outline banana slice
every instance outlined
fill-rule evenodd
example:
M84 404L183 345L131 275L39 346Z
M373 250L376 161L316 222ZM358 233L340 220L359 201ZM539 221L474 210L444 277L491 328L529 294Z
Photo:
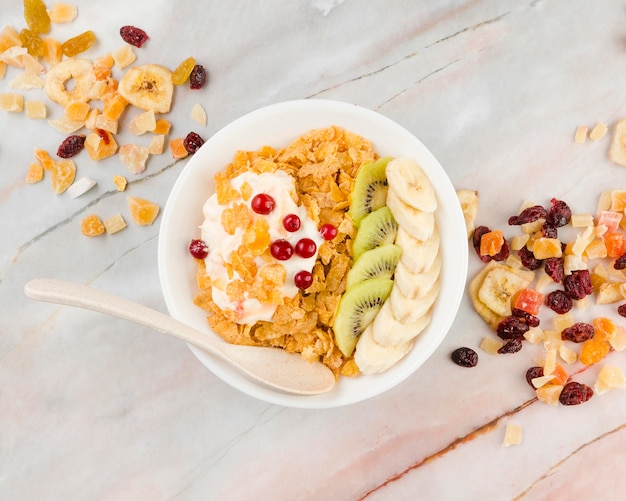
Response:
M96 81L92 64L88 59L74 58L68 58L52 66L47 72L44 87L45 92L52 101L56 102L65 107L72 101L87 102L89 99L90 92ZM67 83L72 80L74 81L72 90L67 88Z
M382 346L392 346L404 344L416 338L428 325L431 319L430 311L413 322L400 322L393 314L390 301L386 301L377 315L373 323L373 336L375 341Z
M507 316L511 315L511 297L520 290L528 286L534 277L534 272L515 269L508 266L491 261L482 269L470 283L469 292L475 310L492 329L496 329L499 322Z
M396 235L395 244L402 248L402 252L400 261L410 270L414 273L420 273L430 269L439 252L440 238L439 232L435 229L432 236L427 240L422 242L413 237L401 227L399 227Z
M405 296L402 292L399 287L393 286L388 300L390 303L393 314L398 321L411 323L416 321L427 313L434 303L440 291L441 285L440 281L436 281L432 288L421 298L411 299Z
M414 273L407 268L403 263L399 262L395 269L394 278L394 286L397 286L405 297L409 299L418 299L424 297L433 287L435 283L439 278L442 265L442 259L438 254L430 269L421 273Z
M414 160L404 157L392 160L387 165L386 172L389 189L394 191L399 198L408 205L422 212L434 212L437 207L437 202L434 190L429 179L421 167Z
M154 64L134 67L128 70L119 82L118 91L120 95L130 103L138 107L147 111L153 110L156 113L166 113L170 111L174 87L173 84L170 70L162 66Z
M435 221L433 212L424 212L416 209L408 205L399 198L393 189L390 188L387 195L387 205L398 224L401 227L412 236L419 241L427 241L433 234L435 230Z
M468 239L471 238L475 228L475 220L477 216L478 206L478 192L474 190L464 189L456 191L461 206L466 226Z
M383 346L377 343L373 336L373 326L371 323L361 335L357 344L354 359L355 363L363 374L371 374L384 372L394 365L406 355L413 345L412 341L400 345L390 346Z

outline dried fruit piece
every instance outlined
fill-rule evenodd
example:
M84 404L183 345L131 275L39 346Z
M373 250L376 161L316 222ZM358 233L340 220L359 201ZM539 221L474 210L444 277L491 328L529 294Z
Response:
M572 381L564 385L559 397L559 400L562 405L577 405L588 401L594 394L593 390L588 386L584 384Z
M70 158L74 156L78 153L84 148L86 136L84 135L70 135L62 142L57 151L57 155L61 158Z
M201 136L194 132L189 132L183 141L183 145L186 150L189 154L193 154L205 143Z
M203 88L207 81L208 75L205 68L201 65L196 64L193 68L189 77L190 83L190 89L195 90Z
M139 225L151 225L156 218L159 212L159 206L155 203L148 200L135 197L128 197L127 202L131 217L134 222Z
M127 225L122 215L118 214L107 218L104 222L104 226L108 234L114 234L124 229Z
M43 0L24 0L24 18L29 28L34 32L40 34L44 34L50 31L51 23L50 18Z
M64 117L56 120L49 120L48 123L55 129L63 134L70 134L80 129L84 126L84 121L78 121L70 120Z
M165 135L169 133L171 127L171 123L167 120L163 118L161 118L156 120L156 126L152 132L154 132L154 134L161 135Z
M513 306L516 309L521 310L531 315L537 315L544 300L543 294L533 289L528 289L526 288L521 290L515 299Z
M583 144L585 143L588 130L588 127L584 126L578 126L575 132L574 141L578 144Z
M568 224L571 219L571 210L567 204L564 201L553 198L551 200L551 206L549 210L547 215L546 222L550 227L557 228L562 227Z
M626 378L622 370L616 366L605 365L602 368L597 378L594 389L597 394L602 394L614 388L622 388L626 387Z
M613 232L609 232L604 235L604 242L606 246L607 256L616 258L623 254L626 250L626 237L623 233Z
M118 68L123 69L131 65L136 59L136 55L134 51L130 45L126 45L115 51L112 55L113 59Z
M609 152L609 159L616 164L626 167L626 119L621 119L616 123L612 141Z
M95 180L90 177L86 176L81 178L72 184L68 189L68 193L72 198L76 198L82 195L91 189L97 184Z
M97 215L93 214L84 218L81 222L81 230L82 234L86 236L91 237L102 235L105 231L105 227L100 218Z
M539 388L537 388L536 393L538 400L550 405L557 406L559 402L559 398L561 393L563 389L563 386L550 383L548 383Z
M0 93L0 110L11 112L22 112L24 108L24 97L20 94Z
M96 130L103 130L111 133L112 134L117 134L118 126L118 120L112 120L108 118L102 114L98 114L96 117L95 124Z
M451 354L451 358L454 363L460 366L465 367L473 367L477 365L478 361L478 355L475 351L470 348L466 347L461 347L454 350Z
M479 250L481 256L493 256L500 252L504 243L504 236L502 231L498 230L494 230L483 234L480 240L480 252Z
M76 167L74 163L71 159L66 159L56 162L54 162L50 170L51 182L53 193L58 195L64 192L74 182L76 171Z
M180 65L172 72L171 76L171 80L174 85L180 85L184 83L188 80L191 73L195 65L195 58L189 57L180 63Z
M131 173L136 174L143 172L146 168L146 164L149 154L149 149L144 146L133 144L125 144L120 147L119 152L120 159L127 167Z
M44 60L48 65L52 66L60 62L63 56L61 44L59 41L51 37L47 37L43 39L44 45L44 52L43 56Z
M110 157L116 153L118 146L110 132L100 129L96 129L95 131L87 136L85 142L85 148L91 159L95 161Z
M88 30L80 34L67 40L61 44L61 47L64 55L68 57L73 57L89 49L96 39L95 32Z
M25 104L25 110L28 117L32 119L45 119L47 116L47 109L44 102L40 101L27 101Z
M508 223L510 225L520 225L525 224L547 218L548 213L545 208L539 205L535 205L525 209L517 216L513 216L509 218Z
M610 352L610 346L609 342L592 338L584 342L582 348L579 360L582 363L586 365L591 365L600 361Z
M85 121L91 109L90 105L86 102L80 101L70 101L65 107L64 111L64 115L68 120L75 121Z
M177 138L169 141L169 147L171 152L174 159L180 159L184 158L190 154L185 147L183 138Z
M39 148L35 148L34 153L35 158L38 163L46 170L50 170L55 162L50 156L48 152L44 150Z
M204 109L200 103L195 103L192 108L191 113L191 118L198 123L203 126L207 126L207 117L206 113Z
M129 130L135 135L141 135L145 133L150 131L154 131L156 127L156 120L154 110L150 110L133 117L129 125Z
M497 335L502 339L506 340L518 338L519 339L523 338L525 333L529 330L529 326L524 319L514 316L508 316L501 321L497 326L496 331Z
M532 251L531 251L526 247L528 246L524 246L519 249L518 254L519 257L523 266L532 271L538 269L543 265L543 261L536 258Z
M113 177L113 181L117 189L117 191L121 191L120 192L125 190L128 183L125 177L118 175L117 175Z
M572 309L573 305L573 301L564 291L560 290L556 290L549 293L546 297L545 303L547 307L559 314L563 314L568 312Z
M42 180L44 175L44 170L42 166L38 163L31 163L28 170L25 180L25 182L30 184L38 182Z
M503 441L503 446L506 447L513 445L517 445L521 444L522 440L522 429L520 425L514 424L507 424L505 431L505 435Z
M564 262L562 258L547 258L544 263L544 270L548 276L550 276L555 283L561 283L565 276L564 267Z
M578 322L569 327L565 329L561 332L561 336L563 340L568 340L577 343L581 343L590 339L594 336L594 326L590 324L583 322Z
M23 45L27 50L29 54L35 57L39 58L44 56L44 43L37 33L27 28L25 28L20 31L19 37Z
M171 73L168 69L162 66L153 64L130 68L119 82L118 92L131 104L147 111L152 110L156 113L166 113L170 111L173 93L173 87Z
M608 129L606 124L602 123L598 123L591 131L589 134L589 138L593 141L598 141L603 138L606 134Z
M563 280L564 291L567 296L574 300L578 300L582 299L593 292L593 288L591 282L589 270L576 270L578 271L573 271L571 275L566 276Z
M595 336L594 337L598 340L609 341L614 338L617 333L617 327L615 323L610 319L605 317L595 317L592 321L595 332Z
M159 155L163 153L165 141L165 135L156 135L152 137L150 144L148 148L150 154L155 155Z
M48 70L46 77L46 82L44 88L49 98L53 101L58 103L64 107L68 105L70 101L80 101L85 102L90 99L90 93L95 82L92 63L86 59L70 58L60 62ZM71 90L67 85L70 81L72 81Z
M507 340L504 344L498 351L499 354L507 354L519 352L522 348L522 340L519 338L514 338Z
M537 387L533 384L533 379L540 378L538 377L543 377L544 375L543 367L539 366L536 366L529 368L526 373L525 378L528 384L534 389Z
M115 92L107 97L104 102L104 105L102 113L105 117L111 120L118 120L126 107L128 103L119 93Z
M73 21L77 17L78 11L76 6L68 4L62 3L54 3L51 8L47 10L51 22L56 24L67 23Z
M0 54L13 47L21 47L22 43L19 37L19 33L12 27L7 24L0 33Z
M149 39L149 37L145 31L141 29L134 26L127 25L120 28L120 35L123 40L127 43L140 49Z

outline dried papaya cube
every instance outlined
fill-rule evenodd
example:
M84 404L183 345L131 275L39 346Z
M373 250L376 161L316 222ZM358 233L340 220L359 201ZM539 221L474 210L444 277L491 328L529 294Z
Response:
M12 47L22 47L23 45L20 39L19 34L12 26L6 25L0 33L0 53L4 52Z
M127 226L126 222L121 214L117 214L108 218L104 220L104 224L107 234L113 234L119 232Z
M501 249L504 243L504 239L503 232L499 230L493 230L482 235L480 242L480 256L493 256L497 254Z
M76 167L74 163L71 159L64 159L59 161L54 162L50 170L51 182L53 193L58 194L56 195L63 193L74 182L76 171Z
M77 121L85 121L91 109L90 105L88 103L80 101L70 101L67 105L64 110L64 115L68 120Z
M616 258L623 254L626 250L626 237L623 233L617 232L609 232L604 235L604 240L607 250L607 256L610 257Z
M114 120L118 120L126 107L128 103L119 93L115 92L107 97L107 98L104 102L103 115L109 119Z
M121 69L125 68L131 64L136 60L136 55L131 45L125 45L113 53L112 55L116 65Z
M154 131L156 127L156 119L155 115L154 110L151 110L141 113L133 118L129 124L129 131L135 135L141 135L147 132Z
M553 257L562 257L562 249L561 242L556 238L552 238L542 237L535 240L533 247L533 253L536 259L542 260Z
M606 341L609 341L614 338L617 332L617 327L615 323L610 319L605 317L595 317L592 321L594 328L594 339Z
M127 201L130 214L131 217L134 222L139 225L151 225L156 218L159 212L159 205L148 200L135 197L128 197Z
M97 215L93 214L88 216L81 220L81 233L86 236L91 237L102 235L105 231L105 227L100 218Z
M27 101L25 104L25 110L28 117L32 119L45 119L47 116L47 109L43 101Z
M177 138L169 141L169 147L171 152L174 159L181 159L187 157L189 154L184 146L184 138Z
M611 347L608 341L593 338L584 342L582 346L581 353L579 358L580 362L586 365L591 365L600 361L609 353Z
M38 182L42 180L44 175L44 170L40 163L31 163L28 170L25 180L25 182L30 184Z
M35 148L34 153L35 158L38 163L46 170L50 170L54 163L54 160L52 159L47 151L39 148Z
M521 290L514 300L514 308L519 309L533 315L537 315L544 300L544 295L536 290L526 288Z
M51 23L59 24L63 23L67 23L73 21L77 16L78 12L76 6L68 4L62 3L55 3L47 11L50 18Z
M554 370L551 374L553 377L551 381L552 382L559 385L565 385L569 377L569 376L565 369L560 364L556 363Z
M24 107L24 99L23 95L19 94L9 93L0 93L0 110L11 112L22 112Z
M102 129L97 129L85 138L85 148L90 157L94 161L109 157L115 154L118 147L111 133Z
M156 120L156 125L153 131L156 134L161 135L165 135L169 133L171 127L171 123L167 120L163 118L159 118L161 119Z

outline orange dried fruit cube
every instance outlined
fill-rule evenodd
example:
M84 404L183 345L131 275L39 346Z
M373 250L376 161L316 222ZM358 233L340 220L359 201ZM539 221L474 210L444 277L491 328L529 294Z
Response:
M39 148L35 148L34 153L36 161L46 170L50 169L54 163L54 160L52 159L47 151Z
M169 133L171 127L171 123L167 120L163 118L159 118L161 119L156 120L156 124L154 129L155 130L151 131L158 135L165 135Z
M611 232L615 231L618 227L623 217L622 213L611 211L600 211L596 225L599 226L606 226L607 230Z
M69 120L76 121L85 121L91 109L90 105L88 103L80 101L70 101L67 105L64 110L65 117Z
M38 163L31 163L28 170L25 180L25 182L30 184L38 182L43 179L44 171L43 167Z
M82 234L86 236L91 237L102 235L105 231L105 227L100 218L97 215L93 214L88 216L81 220L81 230Z
M71 159L65 159L55 162L54 162L50 170L52 189L55 194L62 194L74 181L76 173L76 167L74 163Z
M623 254L626 250L626 237L623 233L617 232L609 232L604 235L604 241L606 246L607 252L607 256L610 257L616 258Z
M51 22L57 24L70 22L76 18L78 13L77 9L78 8L74 5L63 3L54 3L51 8L47 9L48 14Z
M177 138L169 141L169 147L171 152L174 159L181 159L187 157L189 154L184 146L184 138Z
M159 205L151 201L145 199L134 197L128 197L127 200L130 216L135 223L139 225L151 225L156 218L159 212Z
M115 92L108 96L104 102L104 105L102 114L107 118L111 120L118 120L126 107L128 103L119 93Z
M514 308L519 309L533 315L537 315L544 300L544 295L537 290L525 288L521 290L514 300Z
M482 235L480 242L480 256L493 256L498 253L501 249L504 243L504 239L503 232L499 230L493 230Z
M609 352L611 347L608 341L593 338L584 342L582 346L581 353L579 358L580 362L588 366L596 363L603 359Z
M567 381L569 376L565 370L561 365L557 363L554 370L551 374L553 377L551 381L552 383L560 385L564 385Z
M95 129L97 130L87 136L85 142L85 148L91 159L95 161L112 156L116 153L118 146L110 132L100 129Z
M595 317L592 321L594 328L594 339L605 341L609 341L614 338L617 332L617 327L615 323L610 319L605 317Z
M611 198L610 206L610 210L623 213L626 208L626 190L611 190L610 193L610 200Z
M43 39L43 57L45 62L51 66L56 64L60 62L63 56L61 44L57 39L51 37L47 37Z
M562 249L561 242L556 238L552 238L542 237L535 240L533 247L533 253L536 259L542 260L553 257L557 258L562 256Z

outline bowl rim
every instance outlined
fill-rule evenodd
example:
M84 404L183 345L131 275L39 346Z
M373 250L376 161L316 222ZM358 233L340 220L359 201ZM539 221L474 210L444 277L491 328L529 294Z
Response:
M203 311L191 303L193 297L180 298L179 291L195 286L195 273L189 275L174 272L178 267L169 264L188 257L187 247L191 238L197 238L197 221L201 222L202 206L198 207L189 195L203 177L207 188L194 197L205 201L212 191L212 175L230 162L238 149L255 150L267 144L276 148L283 147L310 130L335 125L369 139L380 156L410 156L417 160L429 176L440 202L435 218L441 233L443 264L441 278L441 291L435 304L431 323L417 339L416 344L405 358L385 373L354 378L340 377L335 388L327 394L308 396L286 394L251 381L228 364L190 345L191 350L201 363L223 381L247 395L272 404L301 408L330 408L353 404L381 394L407 379L432 355L448 333L459 309L465 289L468 266L467 234L461 207L450 179L439 162L420 140L399 124L378 112L347 102L322 99L301 99L272 104L247 113L228 124L209 138L189 160L178 176L168 196L160 222L157 263L161 287L166 306L171 316L221 340L207 325ZM183 241L182 227L194 228L182 214L189 214L195 206L197 214L195 233L187 234ZM265 138L283 137L283 144L275 144ZM195 261L188 259L195 269ZM203 316L200 323L198 312Z

